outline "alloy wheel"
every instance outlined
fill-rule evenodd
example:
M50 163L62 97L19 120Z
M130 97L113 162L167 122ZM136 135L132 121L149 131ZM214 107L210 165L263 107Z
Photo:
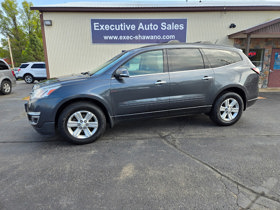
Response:
M78 111L74 113L68 118L67 123L66 125L69 132L73 137L80 139L85 139L90 137L94 135L96 132L99 126L97 117L91 112L89 111Z
M11 87L9 83L5 83L3 86L3 90L5 93L9 93L11 91Z
M237 100L233 98L227 98L227 99L223 101L220 107L220 117L225 121L231 121L235 119L238 115L239 111L239 104Z

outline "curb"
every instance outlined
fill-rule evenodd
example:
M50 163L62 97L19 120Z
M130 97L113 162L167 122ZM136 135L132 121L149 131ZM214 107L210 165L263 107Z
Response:
M280 88L261 88L260 87L259 92L280 92Z

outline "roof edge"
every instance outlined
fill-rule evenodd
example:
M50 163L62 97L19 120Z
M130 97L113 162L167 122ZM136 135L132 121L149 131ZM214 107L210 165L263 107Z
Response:
M258 25L238 32L236 32L232 34L228 35L228 38L232 39L233 38L239 38L242 34L246 36L249 34L254 34L254 32L258 30L263 28L268 27L274 24L280 23L280 18L279 18L272 20Z
M280 6L222 6L188 7L137 7L131 8L133 7L56 7L38 6L34 6L30 8L32 9L30 10L38 10L41 12L205 12L228 11L280 11Z

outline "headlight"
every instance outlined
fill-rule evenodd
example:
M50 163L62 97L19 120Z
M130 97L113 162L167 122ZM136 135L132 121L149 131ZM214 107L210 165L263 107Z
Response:
M50 85L52 86L48 86L39 88L34 88L32 93L31 94L30 100L31 99L37 99L49 96L50 94L62 86L58 85Z

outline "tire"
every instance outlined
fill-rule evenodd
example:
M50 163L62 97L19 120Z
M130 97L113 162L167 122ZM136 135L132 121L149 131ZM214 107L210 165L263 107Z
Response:
M24 77L25 82L28 84L32 84L34 81L34 77L30 74L26 74Z
M72 104L64 109L60 115L58 121L58 130L63 137L70 142L76 144L86 144L91 143L95 141L105 132L106 126L106 119L104 114L100 108L92 104L84 102L81 102Z
M210 115L211 120L215 122L217 124L223 126L227 126L235 124L240 118L243 112L244 107L244 103L242 98L241 97L241 96L236 93L232 92L227 92L220 96L215 102L212 108Z
M4 80L1 84L1 93L5 95L10 94L12 90L12 86L10 81Z

